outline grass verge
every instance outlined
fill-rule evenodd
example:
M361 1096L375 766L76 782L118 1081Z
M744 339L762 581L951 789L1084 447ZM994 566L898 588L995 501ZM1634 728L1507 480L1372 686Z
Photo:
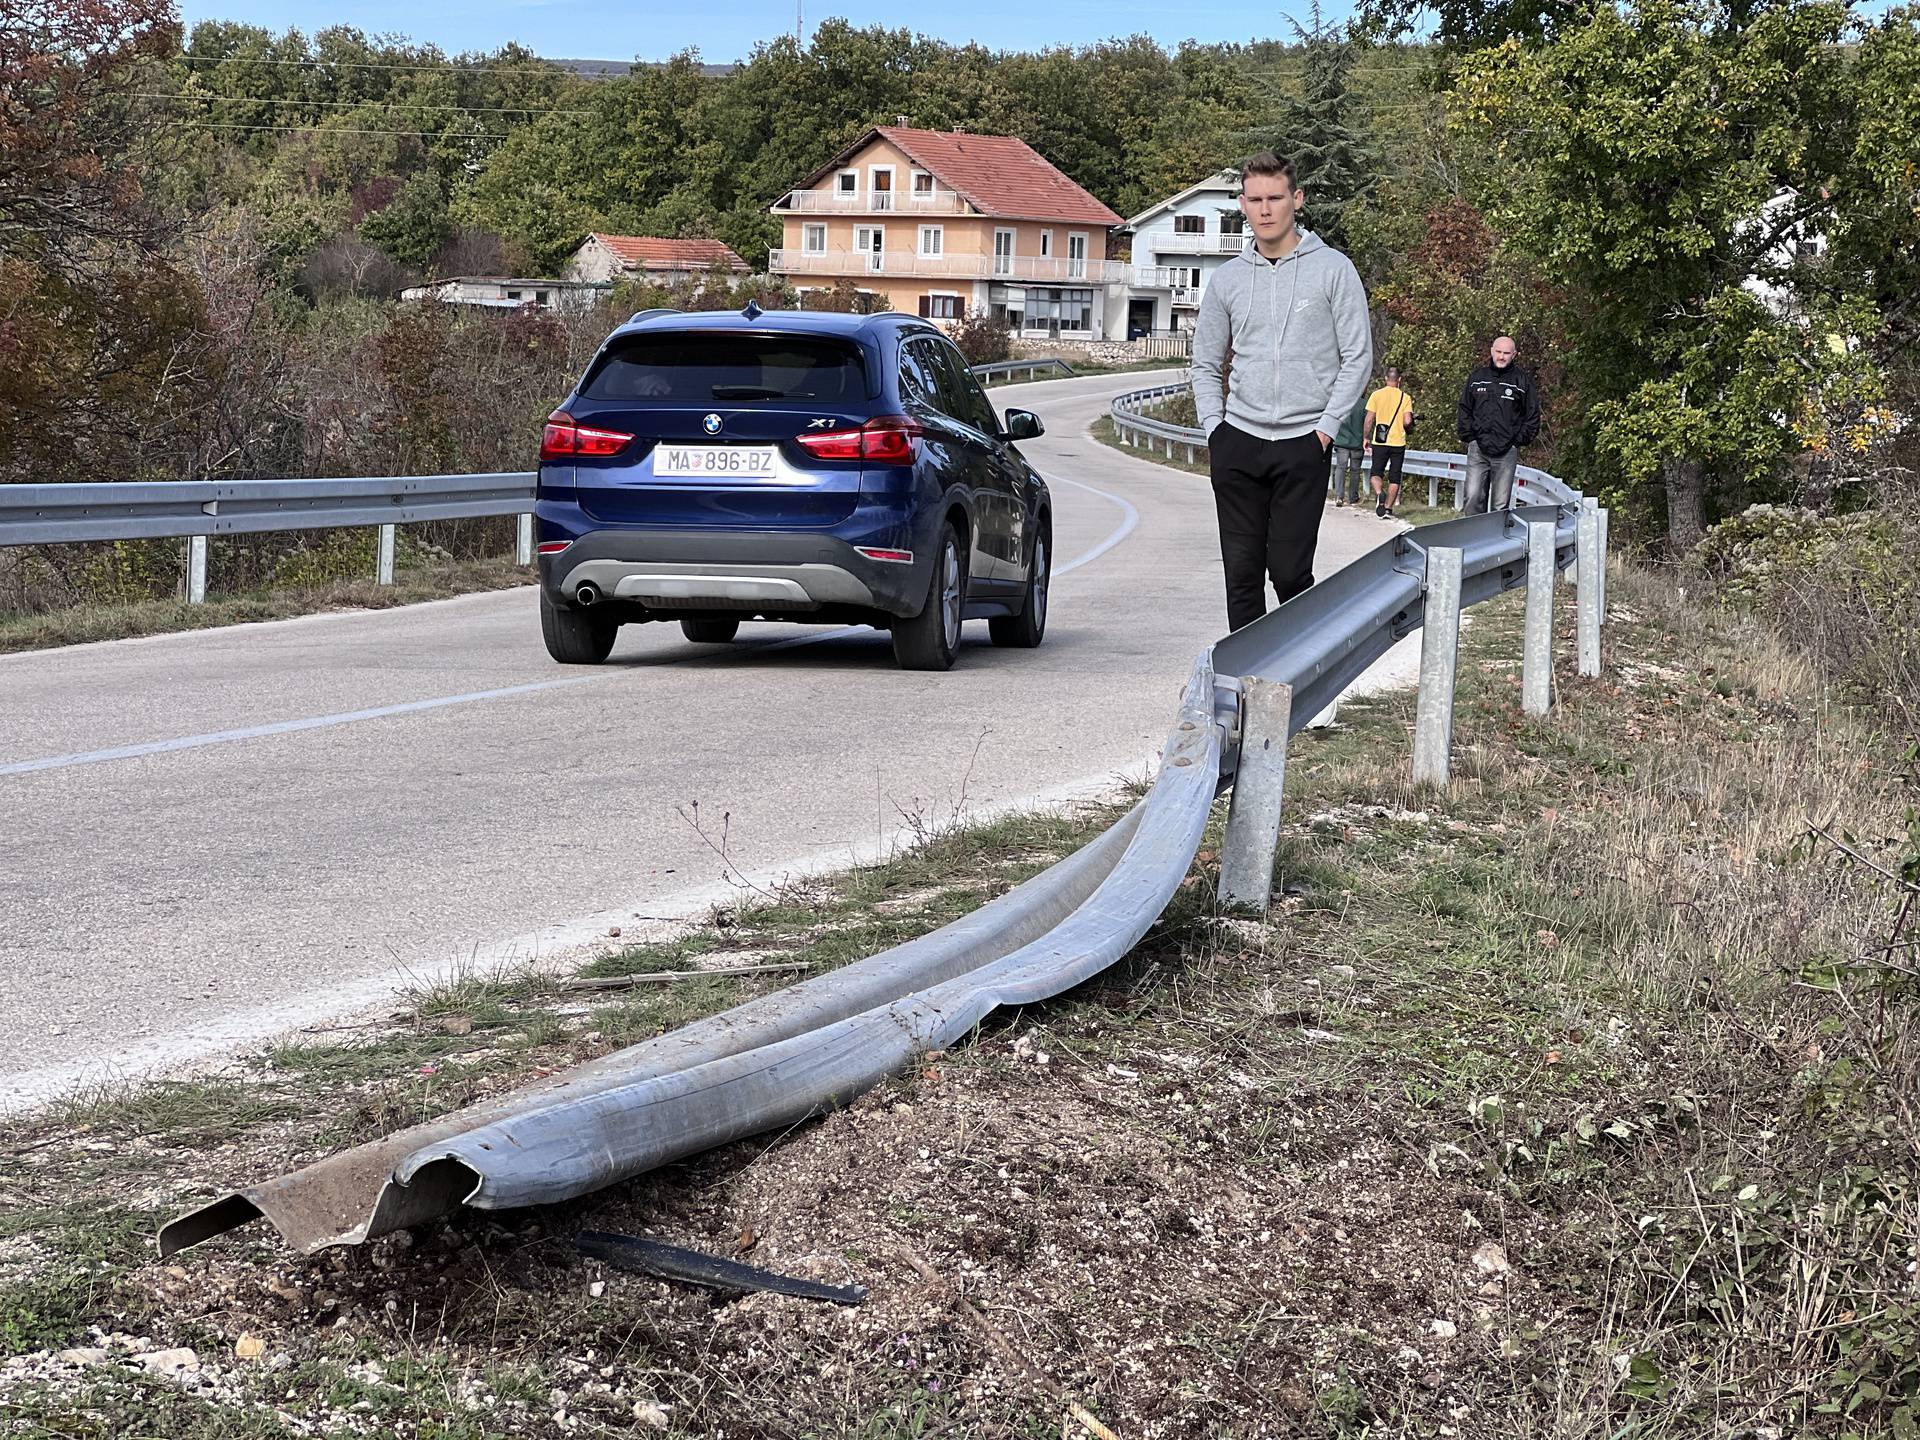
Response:
M21 1433L892 1436L1059 1436L1071 1399L1123 1436L1854 1436L1913 1433L1920 1306L1920 1030L1911 942L1893 934L1903 865L1920 866L1903 814L1916 796L1915 761L1828 700L1809 667L1762 633L1692 603L1662 579L1619 570L1606 678L1559 677L1557 710L1537 721L1518 710L1518 595L1482 606L1462 640L1453 783L1441 793L1409 786L1410 696L1371 696L1293 742L1275 911L1264 920L1213 914L1215 831L1170 909L1128 960L1061 1000L1007 1017L838 1112L540 1212L471 1213L359 1250L299 1262L260 1232L242 1232L162 1266L143 1247L152 1221L192 1199L736 1001L772 979L715 977L582 997L541 976L476 977L425 996L353 1044L329 1036L265 1055L230 1077L69 1107L0 1134L0 1342L0 1405ZM1104 814L955 831L891 864L744 901L672 943L608 954L598 975L784 960L824 967L960 914L1093 833ZM637 1231L872 1291L854 1310L762 1295L726 1301L579 1261L568 1240L581 1227ZM150 1357L191 1346L196 1369Z

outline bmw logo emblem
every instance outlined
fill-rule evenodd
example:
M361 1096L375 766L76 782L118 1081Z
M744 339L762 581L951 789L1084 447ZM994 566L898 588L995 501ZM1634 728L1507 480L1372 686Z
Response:
M704 417L702 424L707 434L716 435L721 431L724 421L718 413L710 413Z

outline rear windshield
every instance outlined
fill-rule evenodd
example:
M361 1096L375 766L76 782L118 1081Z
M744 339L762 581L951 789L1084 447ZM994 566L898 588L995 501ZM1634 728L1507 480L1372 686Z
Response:
M601 360L584 387L584 395L595 400L658 400L695 402L771 400L856 401L869 395L862 353L856 345L826 337L686 332L636 335L617 342Z

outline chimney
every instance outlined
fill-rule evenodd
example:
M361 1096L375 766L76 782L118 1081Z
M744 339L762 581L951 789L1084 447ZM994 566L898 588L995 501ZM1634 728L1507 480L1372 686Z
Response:
M896 115L896 126L899 128L908 128L908 117L905 115Z

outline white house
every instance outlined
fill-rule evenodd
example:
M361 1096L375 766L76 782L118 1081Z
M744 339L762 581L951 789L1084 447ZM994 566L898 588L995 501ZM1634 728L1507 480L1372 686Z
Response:
M1108 333L1117 337L1191 331L1207 280L1226 260L1240 252L1249 236L1236 202L1239 184L1237 175L1223 170L1128 219L1126 228L1133 236L1131 271L1124 295L1124 313L1108 315Z
M480 276L455 276L402 290L400 299L409 302L436 300L443 303L488 308L515 309L528 304L542 309L587 308L612 289L610 283L551 279Z

